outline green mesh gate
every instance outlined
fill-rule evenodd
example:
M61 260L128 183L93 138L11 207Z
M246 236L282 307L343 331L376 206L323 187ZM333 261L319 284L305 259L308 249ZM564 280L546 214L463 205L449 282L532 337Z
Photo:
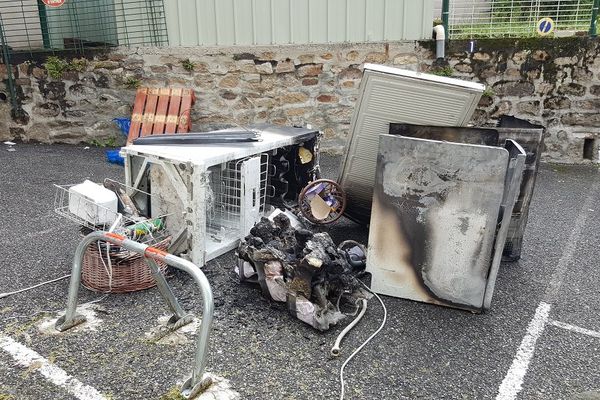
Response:
M168 44L168 39L163 0L18 0L8 1L0 1L0 66L2 70L2 97L9 97L13 112L18 110L14 79L11 65L36 57L55 54L67 57L82 55L119 46L163 46Z

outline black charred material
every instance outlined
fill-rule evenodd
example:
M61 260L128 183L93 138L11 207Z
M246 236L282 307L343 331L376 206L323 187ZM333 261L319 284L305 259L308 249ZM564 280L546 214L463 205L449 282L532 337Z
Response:
M265 263L276 261L281 263L283 278L288 296L288 303L302 297L310 301L315 306L317 314L321 315L331 312L339 313L336 307L339 298L345 293L352 293L361 289L355 277L363 271L355 268L347 261L346 253L339 250L327 233L314 233L306 229L294 229L286 215L280 214L275 217L273 222L264 217L251 229L250 233L240 244L238 250L238 256L252 265L257 271L259 279L266 277L263 271L259 271ZM290 310L296 310L294 304L288 304ZM326 323L326 327L314 326L320 329L326 329L330 326ZM261 282L264 293L266 286Z
M290 146L278 148L273 156L271 156L271 162L273 170L273 174L270 180L270 184L274 189L274 195L269 199L269 203L278 206L285 208L289 208L296 203L301 190L312 181L318 178L320 174L318 162L318 138L315 137L304 142L301 146L307 149L313 154L313 159L306 164L300 163L299 152L300 145Z

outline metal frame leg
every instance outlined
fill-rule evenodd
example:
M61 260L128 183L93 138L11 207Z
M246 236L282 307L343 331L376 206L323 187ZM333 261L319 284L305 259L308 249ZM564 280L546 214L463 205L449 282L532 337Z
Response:
M173 293L165 278L161 272L159 267L155 260L151 258L145 258L145 261L150 268L153 276L156 281L158 290L161 294L167 303L170 309L178 320L187 316L187 315L180 305Z

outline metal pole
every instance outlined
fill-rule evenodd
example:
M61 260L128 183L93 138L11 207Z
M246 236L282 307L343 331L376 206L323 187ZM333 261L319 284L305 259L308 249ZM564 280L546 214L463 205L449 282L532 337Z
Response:
M442 14L441 14L443 26L446 33L446 39L450 38L449 37L449 10L450 0L443 0L442 5Z
M9 51L9 47L5 40L4 27L2 21L1 14L0 16L0 43L2 54L2 60L6 67L7 71L7 80L13 113L16 113L18 106L15 88L14 85L14 78L12 72L12 66L10 63Z
M212 325L214 310L214 305L212 292L210 284L202 271L196 265L191 262L167 253L164 260L167 264L186 272L190 275L201 289L203 308L202 320L197 337L197 348L195 358L195 364L191 376L182 386L181 392L184 397L191 399L208 387L212 382L211 378L203 379L203 375L206 364L206 354L208 351L209 345L208 341Z
M597 36L597 21L600 5L600 0L594 0L590 25L589 34L592 38Z
M151 258L145 258L145 261L150 268L153 276L157 284L157 288L163 297L166 301L170 309L174 315L173 319L178 320L184 319L188 316L181 307L179 303L173 293L164 276L160 270L159 266L155 260Z
M57 320L55 327L58 331L65 331L85 321L84 317L76 314L77 296L81 280L82 260L88 245L98 241L104 241L124 248L130 251L141 254L148 260L160 261L189 274L200 288L203 305L203 315L196 341L195 363L190 377L183 385L181 391L185 398L193 398L211 384L211 378L202 379L206 363L206 355L209 345L209 337L212 325L214 310L213 294L209 282L200 268L191 262L141 243L130 240L118 234L97 231L89 234L78 244L72 266L72 270L66 314ZM171 292L172 300L167 293L166 300L170 302L169 306L176 311L183 313Z
M37 4L39 17L40 21L40 25L42 33L43 46L47 49L51 47L50 40L48 25L48 21L46 7L41 0L37 0Z

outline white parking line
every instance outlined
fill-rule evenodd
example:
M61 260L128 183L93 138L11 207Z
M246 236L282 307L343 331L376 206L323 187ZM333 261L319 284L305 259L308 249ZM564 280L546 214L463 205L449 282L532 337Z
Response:
M0 335L0 348L10 355L21 366L27 368L34 368L51 383L64 389L78 399L83 400L107 400L102 394L92 387L85 385L77 379L69 375L67 372L53 364L33 350L4 335Z
M571 261L582 234L583 228L594 201L594 197L600 185L596 182L590 189L586 198L579 212L560 259L552 275L541 302L537 308L533 318L529 323L525 337L523 338L513 362L499 388L496 400L514 400L522 389L522 384L535 350L535 344L544 331L549 321L549 316L551 305L557 298L568 266Z
M557 327L574 332L585 335L597 338L600 338L600 332L595 331L584 328L566 323L554 320L550 320L549 323L550 324Z
M538 307L534 316L527 328L527 332L520 345L512 364L499 389L496 400L510 400L516 398L517 394L521 391L524 378L528 369L529 364L534 353L536 343L543 332L548 321L551 305L542 301Z

